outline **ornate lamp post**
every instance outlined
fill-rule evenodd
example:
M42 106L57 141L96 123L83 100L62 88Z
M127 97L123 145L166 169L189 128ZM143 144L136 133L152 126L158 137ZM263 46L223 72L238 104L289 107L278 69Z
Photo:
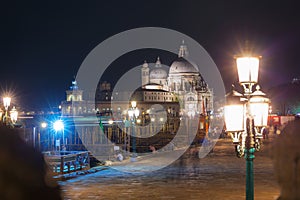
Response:
M230 133L236 148L237 156L240 157L244 156L246 163L246 200L253 200L254 198L253 164L254 152L260 148L260 139L261 133L267 122L268 110L268 105L269 101L259 89L257 86L257 91L253 92L252 91L253 86L257 83L258 79L259 61L259 57L249 56L244 57L237 57L236 60L239 79L239 83L243 86L243 95L233 90L227 97L227 104L224 109L224 114L226 127L226 131Z
M136 140L135 136L136 138L135 129L135 125L140 112L139 111L138 107L137 109L137 105L136 101L132 101L131 103L131 107L128 111L128 115L132 123L131 122L132 126L132 156L130 160L132 161L130 162L135 162L137 158L136 147Z
M18 119L18 112L14 105L13 108L9 111L9 108L11 104L11 98L6 96L6 97L3 98L3 104L5 109L5 113L3 113L2 109L0 109L0 118L3 122L4 125L14 127L16 126L16 123ZM2 115L4 114L4 116ZM9 116L8 114L9 113Z
M9 123L8 122L7 117L8 119L8 109L10 105L11 101L11 98L9 97L3 97L3 102L5 110L5 115L3 121L4 119L5 124Z
M18 112L14 106L10 112L10 117L12 124L15 124L17 122L18 116Z

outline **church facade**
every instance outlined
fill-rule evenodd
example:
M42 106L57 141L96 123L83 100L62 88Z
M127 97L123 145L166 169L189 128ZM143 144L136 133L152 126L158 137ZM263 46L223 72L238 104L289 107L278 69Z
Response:
M201 75L198 66L194 63L192 63L187 60L188 56L188 51L187 47L183 42L179 49L178 57L172 62L169 68L168 74L163 68L159 56L157 59L154 69L150 70L148 63L146 62L142 65L141 72L142 85L146 89L149 85L154 84L160 85L162 89L175 95L180 103L180 115L184 116L193 117L197 115L206 115L213 111L213 91L208 86Z

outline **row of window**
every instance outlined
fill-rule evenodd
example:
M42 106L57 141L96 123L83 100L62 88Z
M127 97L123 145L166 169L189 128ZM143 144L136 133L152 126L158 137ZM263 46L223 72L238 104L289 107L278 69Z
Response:
M157 96L159 97L155 96L146 96L145 95L144 100L159 100L170 101L174 101L174 98L170 97L161 97Z

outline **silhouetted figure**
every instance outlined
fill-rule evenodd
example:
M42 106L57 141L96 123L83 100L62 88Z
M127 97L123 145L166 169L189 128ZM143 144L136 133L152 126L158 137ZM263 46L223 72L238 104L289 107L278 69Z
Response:
M0 200L18 200L47 199L51 200L62 199L60 189L57 183L53 180L42 155L32 147L26 145L20 137L15 129L3 127L0 127Z
M300 120L295 120L295 121L288 123L286 127L282 130L282 134L279 135L274 141L272 152L273 159L274 163L275 174L276 174L281 191L280 197L277 199L284 200L296 200L300 199L300 150L299 146L300 142Z

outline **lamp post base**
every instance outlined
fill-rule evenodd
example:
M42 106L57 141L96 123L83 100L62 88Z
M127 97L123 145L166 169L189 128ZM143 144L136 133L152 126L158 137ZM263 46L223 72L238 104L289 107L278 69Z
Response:
M255 156L254 157L255 148L245 149L246 168L246 200L253 200L254 198L254 182L253 165L253 160Z

